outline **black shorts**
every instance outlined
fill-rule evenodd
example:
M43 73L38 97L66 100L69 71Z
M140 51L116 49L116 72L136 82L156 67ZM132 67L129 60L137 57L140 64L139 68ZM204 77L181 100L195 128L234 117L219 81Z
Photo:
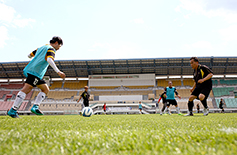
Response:
M169 99L166 100L167 106L173 105L177 105L177 101L175 99L173 100L167 100Z
M87 107L89 107L89 102L84 102L84 106Z
M104 112L106 112L106 109L104 109Z
M29 84L34 87L38 86L36 85L46 84L46 83L42 78L42 80L39 78L31 74L27 73L28 76L25 82L25 83Z
M220 109L223 109L223 106L219 106Z
M207 99L210 93L211 89L212 88L206 88L196 87L192 93L191 95L197 96L198 99L199 94L201 94L205 95L206 100Z

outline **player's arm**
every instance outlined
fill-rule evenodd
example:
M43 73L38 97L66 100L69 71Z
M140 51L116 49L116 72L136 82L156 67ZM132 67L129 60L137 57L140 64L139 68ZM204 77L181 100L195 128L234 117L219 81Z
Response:
M207 73L207 76L202 79L198 80L198 83L202 83L206 81L207 80L211 79L213 75L213 71L207 67L205 66L203 66L202 69L203 70L206 75Z
M55 51L51 48L48 49L45 59L46 57L46 60L49 64L54 70L61 78L65 78L66 76L64 73L59 70L54 62L55 55Z
M48 57L47 60L47 61L49 64L54 70L61 78L65 78L67 76L65 74L58 69L52 58Z
M205 78L198 80L198 83L202 83L205 82L205 81L210 79L211 77L212 79L213 73L209 73Z
M162 98L161 95L157 103L159 103Z
M77 103L81 100L82 96L80 96L80 97L77 101Z
M34 57L37 51L37 49L33 51L28 55L28 58L30 58Z
M83 92L80 97L78 101L79 102L83 96L84 94L84 92Z
M174 91L176 95L176 97L177 95L180 100L181 98L181 97L178 93L175 87L175 91Z
M195 81L193 86L190 90L190 92L194 92L192 91L194 90L196 86L196 82Z
M165 90L163 94L163 96L164 94L166 99L167 97L166 93L167 89L166 87Z

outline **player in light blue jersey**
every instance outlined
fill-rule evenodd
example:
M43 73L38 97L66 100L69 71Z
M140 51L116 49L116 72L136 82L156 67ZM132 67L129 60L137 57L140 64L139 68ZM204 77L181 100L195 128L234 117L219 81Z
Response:
M142 114L142 104L140 100L139 102L139 106L138 107L140 111L139 113Z
M177 113L180 115L182 115L180 112L180 110L178 106L177 102L175 98L175 94L181 99L180 95L178 95L178 92L177 92L175 87L172 86L172 81L169 81L168 84L168 88L167 86L165 90L166 98L167 106L165 110L165 113L167 109L168 110L168 114L172 114L170 112L169 106L170 108L170 105L175 105Z
M43 77L45 74L49 65L53 68L56 73L62 78L65 78L65 74L58 69L54 62L55 54L57 50L59 50L63 43L62 39L59 37L53 37L50 41L50 45L45 45L39 48L28 55L29 59L30 58L34 57L24 69L23 72L27 79L26 79L24 87L18 93L12 107L7 113L7 114L13 118L18 118L17 110L19 109L22 103L26 96L33 88L37 86L41 91L37 96L34 104L32 108L31 107L31 112L32 112L38 115L43 115L43 113L39 108L40 103L45 99L45 97L49 91L49 88L46 83L43 79Z

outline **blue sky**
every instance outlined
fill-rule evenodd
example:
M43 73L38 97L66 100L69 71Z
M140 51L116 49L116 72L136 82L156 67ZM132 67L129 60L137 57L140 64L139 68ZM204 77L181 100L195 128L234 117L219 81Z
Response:
M24 61L28 61L27 55L36 48L48 43L51 38L56 35L61 37L65 43L56 54L56 60L81 60L104 59L150 58L171 57L210 56L236 56L237 46L237 0L145 0L62 0L0 0L0 62Z

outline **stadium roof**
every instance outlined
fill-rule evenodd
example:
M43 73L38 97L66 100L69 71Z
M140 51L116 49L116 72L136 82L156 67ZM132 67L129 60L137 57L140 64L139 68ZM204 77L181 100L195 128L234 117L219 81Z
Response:
M60 60L55 62L59 69L65 73L67 77L88 77L89 75L114 74L147 74L152 73L158 76L188 75L192 75L193 70L190 66L190 61L187 57L185 58L158 58L138 59L134 59L96 60ZM212 69L215 75L237 74L237 57L199 57L200 63L206 65ZM0 63L0 79L7 78L24 78L23 73L23 69L29 62L7 62L5 63ZM45 75L54 78L59 78L59 77L50 66Z

